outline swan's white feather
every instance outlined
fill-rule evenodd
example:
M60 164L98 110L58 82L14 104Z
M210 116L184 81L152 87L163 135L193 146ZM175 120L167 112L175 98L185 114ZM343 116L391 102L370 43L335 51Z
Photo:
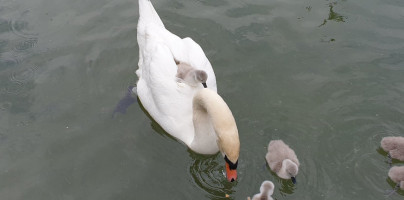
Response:
M193 140L195 132L193 124L193 114L192 101L196 92L203 88L201 84L199 87L192 87L182 83L178 83L176 78L177 66L174 59L188 63L197 69L204 70L208 75L207 84L209 89L217 92L215 75L211 65L200 46L190 38L186 38L182 39L166 30L161 20L149 0L139 0L139 17L137 38L139 46L139 67L136 73L139 79L137 86L137 93L142 104L154 120L167 132L190 146Z

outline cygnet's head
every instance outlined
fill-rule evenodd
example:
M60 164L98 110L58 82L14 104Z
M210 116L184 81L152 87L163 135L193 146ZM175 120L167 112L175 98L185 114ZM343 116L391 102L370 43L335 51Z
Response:
M194 87L199 86L200 82L204 86L202 87L207 88L206 82L208 77L207 73L206 72L202 70L198 70L189 64L185 62L181 62L174 59L175 63L176 63L178 68L177 71L177 77L181 79L187 84Z
M208 76L206 72L202 70L195 70L195 79L200 82L200 83L205 84L204 86L206 89L206 85L205 87Z
M195 87L202 83L202 84L205 88L207 87L206 83L208 76L206 72L202 70L198 70L192 69L183 77L184 82L189 85Z
M285 165L285 170L288 177L286 178L291 178L292 181L295 185L296 183L296 176L298 173L298 166L292 161L288 159L286 159L283 161L283 165Z
M273 194L274 190L274 184L270 181L265 181L261 184L260 191L263 194L267 193L268 196L269 194L269 196Z
M271 181L264 181L261 185L260 189L260 193L253 196L252 200L273 200L274 199L270 196L273 194L275 186L274 185ZM249 199L251 200L252 199L248 198Z

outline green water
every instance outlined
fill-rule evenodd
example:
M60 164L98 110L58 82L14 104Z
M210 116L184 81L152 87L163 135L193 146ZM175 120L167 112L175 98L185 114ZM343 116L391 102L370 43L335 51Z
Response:
M20 200L183 199L244 199L259 192L259 187L263 180L272 180L275 185L274 199L327 199L334 200L403 199L402 191L388 197L384 194L395 186L386 176L389 169L384 152L379 149L381 137L404 135L404 2L397 0L338 0L278 1L256 0L250 1L232 0L152 0L166 27L181 37L191 37L202 46L216 73L218 91L227 102L237 120L241 143L238 182L228 183L223 175L224 161L221 155L204 156L193 153L184 145L170 137L146 115L139 102L131 105L125 114L111 115L120 98L125 96L128 86L135 84L138 55L136 32L138 5L136 0L97 0L75 1L51 0L0 0L0 200ZM266 147L271 139L282 139L295 150L301 164L296 185L278 178L265 164ZM404 165L395 161L393 165Z

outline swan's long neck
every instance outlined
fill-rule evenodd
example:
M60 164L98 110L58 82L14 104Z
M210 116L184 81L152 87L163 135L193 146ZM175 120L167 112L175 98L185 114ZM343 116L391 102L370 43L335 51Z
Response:
M194 96L193 103L193 121L195 129L195 136L192 145L196 148L205 148L209 147L217 152L219 150L226 154L231 161L235 163L237 161L239 153L239 141L238 132L235 120L229 108L222 98L215 92L209 89L202 89ZM211 147L215 145L215 149Z

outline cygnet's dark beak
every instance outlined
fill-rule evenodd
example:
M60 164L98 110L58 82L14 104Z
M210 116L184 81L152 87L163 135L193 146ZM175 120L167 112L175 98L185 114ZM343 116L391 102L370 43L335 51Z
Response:
M207 88L207 86L206 82L203 82L202 84L204 88Z
M291 177L291 179L294 185L295 184L298 182L296 182L296 178L295 177Z

